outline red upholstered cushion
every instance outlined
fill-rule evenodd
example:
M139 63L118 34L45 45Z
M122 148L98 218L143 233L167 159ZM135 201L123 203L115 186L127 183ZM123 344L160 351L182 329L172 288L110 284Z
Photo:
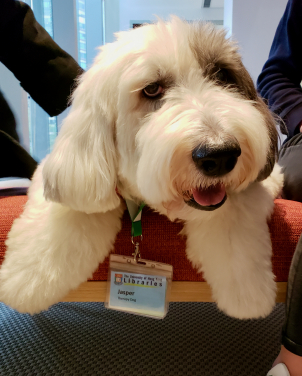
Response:
M8 232L9 232L14 220L19 217L23 210L24 205L27 201L27 196L14 196L10 197L0 197L0 266L3 261L5 250L5 242Z
M288 274L292 258L298 241L302 232L302 203L298 202L279 199L275 201L275 208L269 224L273 248L273 269L277 282L283 282L288 280Z
M203 281L201 274L196 273L187 259L185 253L185 239L178 235L182 228L182 223L172 223L165 217L157 214L148 209L144 209L143 218L143 227L144 237L141 249L143 259L144 258L172 264L174 267L174 280L181 281ZM288 273L292 256L299 238L302 231L302 204L297 202L282 200L276 200L275 211L269 224L273 246L273 269L278 281L287 281ZM0 265L3 260L5 249L4 243L8 232L14 219L19 216L27 199L25 196L0 198ZM126 212L123 218L123 226L122 230L118 235L115 245L115 253L121 253L127 255L131 255L133 248L130 237L130 229L131 223ZM98 270L94 273L93 280L107 280L108 260L107 258L104 263L99 266Z
M143 240L140 248L142 258L148 259L171 264L174 266L173 277L174 280L194 281L203 281L202 275L196 273L187 259L185 253L185 238L179 235L179 233L183 227L181 223L172 223L164 216L158 214L149 209L144 209L142 217L143 235ZM123 217L123 224L121 232L117 236L114 253L120 254L131 255L135 249L131 241L131 222L127 210ZM102 265L101 263L98 269L94 274L93 280L103 280L107 279L108 267L108 258Z

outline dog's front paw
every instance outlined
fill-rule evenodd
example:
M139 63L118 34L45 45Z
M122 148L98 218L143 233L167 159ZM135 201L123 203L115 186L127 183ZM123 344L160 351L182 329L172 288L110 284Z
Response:
M237 282L231 285L226 282L217 289L213 288L213 295L214 299L217 303L218 308L230 316L240 319L254 319L268 316L271 312L275 305L276 291L276 284L272 273L266 278L256 278L252 281L248 282L247 280L242 283Z
M34 314L47 309L51 305L57 302L57 297L55 291L51 291L51 286L53 281L48 281L47 275L41 276L39 272L31 272L25 269L21 270L20 271L17 265L11 273L5 268L0 270L0 301L15 309L21 313L27 313Z
M113 246L116 235L121 226L120 218L123 212L122 206L111 212L90 214L74 211L59 204L45 203L39 212L34 205L28 206L22 216L15 220L6 242L7 249L4 261L0 270L0 301L21 312L33 314L47 309L52 305L62 300L70 290L77 288L80 284L90 278L100 262L102 262Z

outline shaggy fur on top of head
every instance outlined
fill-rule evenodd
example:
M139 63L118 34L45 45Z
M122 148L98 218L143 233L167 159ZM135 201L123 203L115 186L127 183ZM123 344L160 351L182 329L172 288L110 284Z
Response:
M52 152L42 163L35 173L24 213L15 222L9 235L5 260L0 271L0 300L23 312L36 313L61 300L67 292L86 280L112 249L116 235L120 228L124 206L118 192L125 198L139 202L143 201L155 210L171 219L184 221L184 233L187 238L187 256L202 273L211 286L218 307L231 316L246 318L266 316L273 309L275 298L275 284L271 264L271 245L267 221L273 209L273 201L281 188L283 179L280 169L275 163L277 147L277 133L274 120L266 106L257 94L250 76L242 64L236 44L225 37L225 32L209 24L184 22L173 16L169 22L160 21L126 32L118 33L116 42L103 46L92 67L82 75L73 96L72 108L63 125Z

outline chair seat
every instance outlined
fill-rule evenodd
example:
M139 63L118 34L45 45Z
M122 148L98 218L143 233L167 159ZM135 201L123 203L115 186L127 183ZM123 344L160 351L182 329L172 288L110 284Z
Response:
M143 258L171 264L174 266L173 281L204 281L202 274L198 273L191 265L186 256L185 249L185 238L178 234L182 228L182 223L172 223L165 217L154 212L148 208L144 210L142 219L143 227L143 242L141 248L141 253ZM288 278L288 274L292 257L297 243L302 232L302 203L278 199L275 202L275 209L269 224L273 248L273 269L277 282L286 282ZM14 196L0 198L0 266L3 261L5 252L5 240L14 220L22 213L23 207L27 200L27 196ZM127 212L124 213L123 220L123 224L122 229L116 239L114 252L119 254L132 255L134 247L131 241L131 223ZM98 268L93 275L92 281L106 281L108 273L108 257Z

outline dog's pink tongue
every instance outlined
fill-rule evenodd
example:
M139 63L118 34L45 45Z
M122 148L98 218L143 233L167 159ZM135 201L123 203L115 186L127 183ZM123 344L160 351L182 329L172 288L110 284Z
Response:
M218 184L216 185L212 185L205 189L193 189L193 196L195 201L202 206L206 206L215 205L219 204L223 199L224 198L226 193L225 188L223 184Z

